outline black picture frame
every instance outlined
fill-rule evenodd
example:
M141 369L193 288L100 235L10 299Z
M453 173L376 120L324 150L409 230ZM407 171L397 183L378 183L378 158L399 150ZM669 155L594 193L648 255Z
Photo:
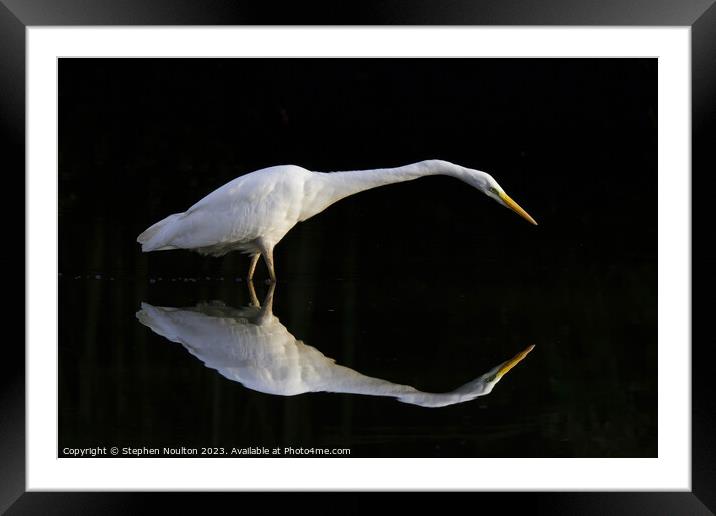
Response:
M444 2L387 0L335 4L326 2L298 3L285 9L270 2L254 3L242 0L215 0L208 2L145 0L95 0L89 3L78 0L0 0L0 120L6 188L11 177L18 181L17 189L24 191L25 163L25 29L32 26L129 25L427 25L687 26L691 28L692 119L692 273L699 273L698 281L692 281L692 294L713 292L716 260L705 253L693 253L703 244L694 238L697 229L711 222L705 209L716 164L712 148L716 138L716 6L713 0L622 0L618 2L591 2L587 0L554 0L538 3L525 0L455 0ZM477 493L481 502L513 507L524 506L534 513L568 514L713 514L716 508L716 401L710 389L714 337L707 334L700 338L692 337L692 492L490 493ZM5 341L0 368L0 485L0 511L10 514L147 513L149 499L159 501L166 511L172 503L182 507L182 512L204 508L210 493L199 494L199 500L188 501L185 494L25 492L25 353L20 338ZM701 328L706 318L705 305L692 304L692 330ZM19 228L17 207L5 220ZM27 259L16 243L8 253ZM349 512L358 512L362 503L351 504ZM24 302L13 305L24 309ZM14 242L24 241L24 234Z

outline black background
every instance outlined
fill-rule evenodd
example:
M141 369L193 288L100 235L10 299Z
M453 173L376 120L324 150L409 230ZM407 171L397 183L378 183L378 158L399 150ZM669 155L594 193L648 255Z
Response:
M104 445L346 445L362 456L656 456L656 59L292 60L60 60L60 447ZM231 383L137 323L133 317L141 301L182 307L206 299L221 299L232 305L245 304L245 257L205 258L182 251L141 255L135 236L157 219L181 210L237 175L274 164L291 163L322 171L392 166L434 157L490 172L541 224L533 227L463 183L436 176L373 190L344 200L291 231L276 249L278 285L275 313L297 337L358 371L431 391L449 390L476 376L532 343L537 349L484 399L436 411L407 406L388 399L322 394L277 399Z

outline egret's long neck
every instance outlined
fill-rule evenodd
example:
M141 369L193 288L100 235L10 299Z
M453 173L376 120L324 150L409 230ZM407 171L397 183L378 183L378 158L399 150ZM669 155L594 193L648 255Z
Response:
M380 169L348 171L342 172L314 173L311 187L307 192L306 206L311 207L301 220L316 214L337 201L351 195L370 189L390 184L413 180L424 176L435 175L449 175L468 182L470 174L469 170L445 161L437 160L428 160L400 167Z
M331 363L314 364L313 370L318 372L311 385L307 385L308 390L313 392L322 391L337 393L345 393L385 397L394 397L405 403L426 407L441 407L469 401L486 393L479 379L450 392L442 393L423 392L411 386L394 383L378 378L366 376L352 369L337 364L331 359L324 358Z
M335 393L344 393L384 397L394 397L405 403L428 407L440 407L471 400L475 396L466 396L459 392L439 393L422 392L411 386L395 383L382 379L364 375L352 369L334 363L332 359L327 359L331 361L325 368L315 367L319 374L313 381L314 385L307 385L309 391L315 392L324 391Z

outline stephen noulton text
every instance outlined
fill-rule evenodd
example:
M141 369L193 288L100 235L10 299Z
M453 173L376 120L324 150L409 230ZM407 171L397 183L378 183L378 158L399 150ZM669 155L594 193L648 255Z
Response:
M61 450L61 457L74 457L78 458L101 457L194 457L208 456L213 457L228 456L279 457L294 456L350 456L351 452L349 448L292 447L288 446L267 447L261 446L227 447L187 447L183 446L165 447L149 447L143 446L139 447L125 446L121 447L113 446L96 446L98 447L80 448L66 447Z

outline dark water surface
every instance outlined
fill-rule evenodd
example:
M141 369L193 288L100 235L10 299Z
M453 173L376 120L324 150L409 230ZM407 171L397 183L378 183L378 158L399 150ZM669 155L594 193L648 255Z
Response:
M59 455L64 447L296 447L351 448L351 456L590 457L653 457L657 454L656 59L268 60L60 60ZM415 406L387 397L339 393L312 393L284 396L255 391L205 365L180 344L158 335L135 317L144 302L157 307L192 307L211 300L238 309L251 303L245 275L249 259L237 254L208 259L183 250L142 255L135 237L152 223L189 205L236 176L266 166L289 162L322 171L395 166L434 157L487 171L541 224L535 228L463 183L441 176L375 189L347 198L293 229L275 249L278 282L272 312L291 336L360 374L440 394L475 379L532 344L536 348L501 379L489 395L442 408ZM257 280L258 300L266 296L268 286ZM267 277L260 263L256 280Z
M655 453L655 425L650 371L655 357L638 344L654 337L639 327L649 313L632 313L629 321L613 320L613 314L623 308L630 286L600 284L589 278L575 285L567 278L553 278L553 289L547 296L536 284L522 283L517 297L500 281L464 282L458 279L383 280L348 278L321 281L298 276L277 285L273 312L294 336L356 371L431 392L447 392L483 374L532 343L536 349L500 381L490 395L446 408L425 408L371 396L319 393L285 397L254 392L206 367L183 348L150 331L134 318L141 302L185 308L203 300L220 300L234 308L250 304L247 284L225 274L223 280L165 276L147 285L125 277L77 279L63 276L61 360L61 446L212 446L351 447L353 456L644 456ZM589 292L590 312L581 310L583 292ZM258 286L259 298L268 287Z

